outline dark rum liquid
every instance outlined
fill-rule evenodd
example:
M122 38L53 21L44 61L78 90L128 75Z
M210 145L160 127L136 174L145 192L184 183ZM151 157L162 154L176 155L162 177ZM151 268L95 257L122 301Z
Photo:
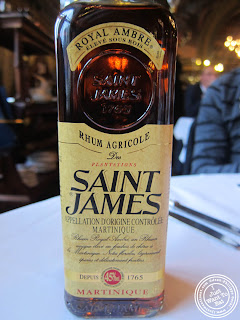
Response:
M169 12L161 6L142 1L130 2L109 1L83 2L79 1L67 6L61 13L56 24L56 41L58 85L59 122L78 123L84 123L94 129L105 133L122 135L136 130L150 124L167 125L172 123L174 92L174 84L176 49L176 29L174 21ZM127 317L148 316L157 313L162 307L164 291L152 298L121 298L116 294L113 298L79 297L71 295L65 290L65 299L68 309L77 316L90 317ZM114 22L134 25L144 29L155 38L164 52L163 64L159 70L144 49L147 45L150 49L150 38L138 31L118 28L111 39L112 43L100 44L108 33L107 28L91 32L74 45L80 50L83 48L89 52L79 62L74 71L70 70L67 49L72 40L95 26L104 24ZM120 148L129 147L133 144L141 144L143 137L136 140L121 142ZM82 137L87 141L90 137ZM92 139L91 143L98 143ZM111 289L106 288L106 292Z

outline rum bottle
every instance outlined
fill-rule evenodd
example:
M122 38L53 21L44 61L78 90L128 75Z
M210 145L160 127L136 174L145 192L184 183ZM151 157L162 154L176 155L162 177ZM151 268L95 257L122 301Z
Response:
M78 316L91 317L107 316L116 317L132 317L153 315L162 309L164 294L164 276L169 194L169 183L171 171L172 137L172 124L177 33L174 19L166 9L155 1L125 0L113 1L75 1L60 12L55 28L58 83L60 185L64 251L65 299L68 309Z

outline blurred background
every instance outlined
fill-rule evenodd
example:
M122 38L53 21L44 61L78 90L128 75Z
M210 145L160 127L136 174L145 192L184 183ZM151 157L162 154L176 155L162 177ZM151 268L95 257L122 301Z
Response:
M0 0L0 168L0 213L14 208L59 194L58 179L57 146L57 120L56 83L54 48L54 25L59 9L73 1L55 0ZM204 78L207 85L218 76L239 66L240 62L240 0L168 0L159 0L158 2L169 8L175 17L178 26L179 40L176 85L175 124L180 117L194 118L196 114L187 114L185 107L185 94L189 86L197 84ZM179 158L179 151L173 161L178 162ZM179 174L177 165L172 174Z

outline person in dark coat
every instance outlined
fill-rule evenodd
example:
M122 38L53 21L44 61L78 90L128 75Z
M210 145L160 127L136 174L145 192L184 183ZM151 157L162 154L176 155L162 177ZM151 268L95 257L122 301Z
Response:
M215 81L208 89L201 103L196 121L195 127L193 151L191 166L191 174L212 173L240 173L240 110L239 106L240 102L240 67L224 75Z
M200 82L199 82L194 85L190 85L186 90L184 100L184 116L189 117L193 117L195 118L197 116L201 100L207 89L211 84L217 77L217 73L212 66L208 66L210 67L207 67L203 70L200 78Z

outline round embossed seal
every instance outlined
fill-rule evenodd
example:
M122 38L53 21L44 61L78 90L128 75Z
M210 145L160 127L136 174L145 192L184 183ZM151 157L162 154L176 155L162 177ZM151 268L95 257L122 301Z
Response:
M82 69L79 75L78 86L78 104L87 118L96 125L111 130L123 130L139 123L147 114L153 103L153 91L155 87L152 84L152 80L150 68L129 53L124 51L119 52L116 50L107 50L94 58L90 59Z
M194 296L196 305L201 312L205 315L211 318L222 318L228 315L234 310L237 305L239 297L238 290L234 282L229 278L223 275L218 274L214 274L206 277L201 280L198 284L196 288Z

